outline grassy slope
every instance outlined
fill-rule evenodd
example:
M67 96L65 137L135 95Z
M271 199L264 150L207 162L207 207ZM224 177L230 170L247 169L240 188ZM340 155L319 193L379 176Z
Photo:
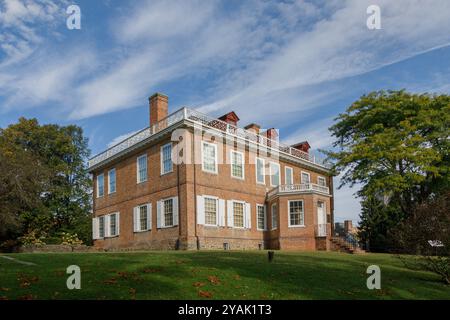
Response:
M265 251L237 252L177 252L42 254L18 254L8 255L17 259L36 263L36 266L28 266L0 258L0 298L14 299L27 297L37 299L236 299L450 299L450 287L438 282L439 278L430 273L407 270L398 259L390 255L375 254L361 255L353 255L325 252L300 253L296 252L276 252L274 262L268 264ZM66 286L66 267L73 264L81 267L82 290L68 290ZM366 268L372 264L380 265L382 290L367 290L366 285Z

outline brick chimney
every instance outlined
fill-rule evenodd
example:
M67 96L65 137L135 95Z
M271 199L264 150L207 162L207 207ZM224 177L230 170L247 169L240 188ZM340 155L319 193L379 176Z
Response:
M271 128L266 130L265 134L267 138L273 140L277 140L278 136L278 133L276 129L275 128Z
M345 220L344 223L344 228L345 234L348 234L353 232L353 230L352 221L350 220Z
M228 113L218 118L218 119L223 121L227 123L232 125L237 126L237 122L239 121L239 118L234 111L232 111Z
M149 98L150 118L150 126L151 126L156 123L165 118L168 116L168 96L165 95L160 93L155 93Z
M257 134L259 134L260 130L260 125L253 123L250 124L244 127L244 129L248 130Z
M307 141L303 141L303 142L298 143L291 146L292 147L296 149L300 150L304 152L309 153L309 150L311 147Z

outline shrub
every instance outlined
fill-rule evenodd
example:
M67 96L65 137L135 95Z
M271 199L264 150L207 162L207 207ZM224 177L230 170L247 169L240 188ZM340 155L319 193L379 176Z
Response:
M77 234L72 234L64 232L61 235L61 244L66 245L70 245L72 246L79 245L83 244L83 241L79 239Z
M31 230L29 231L21 237L19 239L20 243L24 245L37 245L35 246L45 245L46 243L44 242L45 236L43 235L38 236L37 232L35 230Z

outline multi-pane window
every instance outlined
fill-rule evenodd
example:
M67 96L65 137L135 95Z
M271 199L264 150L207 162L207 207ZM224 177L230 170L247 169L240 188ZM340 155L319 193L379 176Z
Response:
M292 185L293 183L293 169L290 167L285 167L285 184L288 185Z
M217 225L217 199L213 198L209 198L205 197L204 199L205 219L205 224L208 225Z
M164 174L172 171L172 160L171 156L172 150L172 144L170 143L165 145L161 148L161 169L162 167L161 173Z
M163 208L164 212L163 216L164 222L164 226L172 226L173 224L173 199L168 199L163 201Z
M265 230L266 228L266 220L265 207L262 205L257 205L257 228L260 230Z
M289 201L289 226L303 226L304 224L304 216L303 205L303 201L299 200L295 200L293 201Z
M98 220L99 222L99 238L104 238L105 236L105 218L106 217L102 216L101 217L100 216Z
M109 216L110 230L110 235L112 236L116 236L117 234L117 216L116 214L112 214Z
M97 197L102 197L104 194L104 174L102 173L97 176Z
M234 151L231 151L231 173L233 177L244 179L244 164L243 153Z
M139 213L140 230L143 231L148 230L148 207L147 205L143 205L138 207L139 209L138 215Z
M116 171L115 169L111 169L108 173L108 191L109 193L113 193L116 192Z
M244 227L244 204L239 202L233 202L233 213L234 227Z
M301 175L301 183L305 184L309 184L310 182L310 174L305 172L302 172Z
M319 176L317 179L318 181L318 185L326 187L326 179L323 177Z
M272 204L272 215L271 213L272 219L272 229L276 229L278 226L278 213L277 204L273 203L275 204Z
M264 170L265 164L264 159L258 158L256 158L256 179L257 183L261 183L264 184L265 182L265 177Z
M137 183L139 183L147 181L147 155L143 155L137 158Z
M202 167L203 170L209 172L213 173L217 173L217 147L216 145L211 143L203 142L202 147L203 152Z
M271 183L272 186L278 186L280 183L280 165L276 163L271 162L270 165Z

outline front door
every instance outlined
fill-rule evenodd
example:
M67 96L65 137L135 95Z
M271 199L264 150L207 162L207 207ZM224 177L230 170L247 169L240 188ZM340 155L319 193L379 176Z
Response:
M327 221L326 220L326 216L325 203L321 201L320 200L317 204L317 211L318 217L317 215L318 231L318 235L321 236L326 236L327 231L326 226Z

